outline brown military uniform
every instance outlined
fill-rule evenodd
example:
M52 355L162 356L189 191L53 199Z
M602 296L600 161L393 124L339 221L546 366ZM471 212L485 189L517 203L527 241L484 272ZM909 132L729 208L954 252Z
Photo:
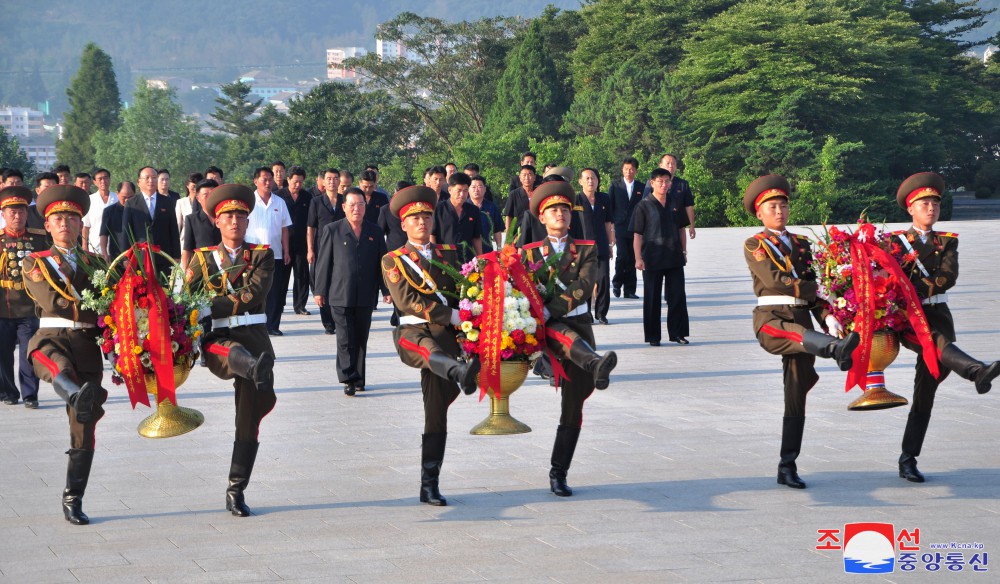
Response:
M211 319L264 314L267 293L271 286L274 270L274 255L267 245L243 244L233 261L222 245L197 249L186 272L186 279L192 287L205 285L215 294L211 308ZM271 411L276 403L272 375L267 383L255 386L253 381L237 375L229 365L228 354L233 347L243 347L253 356L275 353L264 323L220 328L215 326L204 338L204 359L211 372L221 379L234 379L236 406L236 440L256 443L260 421Z
M101 258L77 248L75 255L76 269L58 248L53 246L50 250L32 253L23 260L23 281L26 292L34 300L36 315L42 318L60 318L78 323L76 327L40 327L29 343L28 350L38 377L50 383L58 373L65 373L75 382L81 385L87 382L100 383L103 376L103 359L98 343L97 314L91 310L85 310L80 307L80 294L87 289L94 289L88 278L86 266L96 269L101 265ZM98 389L92 410L91 421L85 424L79 423L67 404L71 433L71 443L73 449L94 450L94 433L97 422L104 414L103 404L109 394L103 389Z
M819 379L814 367L815 356L808 353L802 344L802 332L814 329L811 314L821 321L827 315L825 304L817 300L817 285L815 275L811 268L812 254L810 242L805 236L787 233L791 247L768 229L744 241L744 256L752 277L754 294L758 297L777 296L789 296L805 301L803 305L777 305L757 306L753 312L753 325L755 334L761 346L769 353L782 356L784 378L785 416L803 416L805 411L805 395Z
M572 362L569 349L577 339L583 339L590 347L597 349L589 312L585 311L575 316L565 316L581 306L585 307L592 293L597 273L597 250L593 241L569 239L557 265L552 266L547 275L540 275L541 283L547 283L552 276L558 279L554 289L554 295L545 303L550 316L546 323L546 345L563 365L569 378L563 383L560 425L577 428L582 425L582 412L584 401L593 393L595 386L593 375ZM526 245L522 250L526 262L537 263L556 252L547 237L542 241Z
M421 370L421 387L423 395L425 415L425 434L447 432L447 409L459 394L459 387L455 382L431 373L427 357L438 350L454 358L461 354L451 316L457 301L441 292L458 293L454 281L441 270L423 257L415 246L409 243L383 256L382 261L383 278L395 305L401 315L415 317L429 321L421 324L402 324L394 330L393 335L398 354L404 364ZM430 244L435 261L452 266L460 265L454 245ZM418 274L404 257L421 269L425 274Z
M22 262L30 254L47 248L44 230L30 228L16 234L8 229L0 230L0 326L3 332L0 336L0 378L0 397L5 396L16 400L19 396L17 381L14 376L13 355L15 344L20 346L20 359L19 372L21 392L25 400L37 400L38 380L28 357L27 346L38 327L34 301L26 293L22 276Z

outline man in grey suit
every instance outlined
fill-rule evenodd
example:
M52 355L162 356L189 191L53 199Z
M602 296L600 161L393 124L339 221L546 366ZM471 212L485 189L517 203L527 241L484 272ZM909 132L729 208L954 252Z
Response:
M381 276L381 259L387 252L383 234L378 226L364 219L366 204L364 191L353 186L346 191L343 208L347 217L326 225L320 232L318 249L314 263L314 293L317 306L329 305L336 325L337 347L337 373L346 395L353 396L356 392L365 390L365 366L366 350L371 324L372 313L377 303L380 290L385 304L390 302L389 292Z

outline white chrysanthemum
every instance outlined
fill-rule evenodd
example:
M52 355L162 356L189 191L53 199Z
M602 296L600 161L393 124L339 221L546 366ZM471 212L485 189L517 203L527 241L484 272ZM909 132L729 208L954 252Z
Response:
M526 334L535 334L536 330L536 321L532 318L527 321L524 326L523 329Z
M474 329L466 333L466 337L468 341L473 342L477 342L480 334L478 330Z
M461 330L466 333L469 333L473 328L471 321L463 321L461 324Z
M477 302L474 302L471 309L472 314L475 316L481 315L483 311L483 307L481 303Z

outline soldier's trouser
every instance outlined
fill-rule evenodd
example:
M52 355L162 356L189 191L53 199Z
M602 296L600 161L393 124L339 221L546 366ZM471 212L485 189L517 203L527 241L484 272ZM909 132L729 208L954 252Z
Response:
M796 323L778 319L766 322L757 335L760 345L769 353L782 356L782 363L784 394L784 417L801 417L805 415L806 394L818 382L819 377L815 370L815 356L807 353L801 342L802 333L811 329Z
M81 386L85 383L90 382L100 385L103 376L101 372L79 372L71 359L51 345L44 345L31 355L36 375L50 384L55 376L64 373ZM101 388L95 391L95 397L91 411L90 421L84 424L77 421L77 417L69 404L65 405L70 429L71 449L94 450L96 425L103 416L105 412L102 405L107 401L108 392Z
M429 323L418 325L404 325L395 329L393 335L399 356L405 365L420 369L425 418L424 434L447 433L447 410L461 392L457 383L431 372L428 358L431 353L439 352L455 359L460 352L454 332L448 327Z
M205 362L212 373L222 379L234 379L235 399L235 441L258 442L259 426L264 417L271 412L276 403L272 375L269 383L262 383L260 387L251 380L238 376L229 365L226 351L238 347L243 347L253 356L258 356L262 350L271 350L265 327L261 325L251 325L261 330L252 332L255 336L263 335L263 339L247 338L242 343L232 339L218 336L213 332L206 341L206 346L213 345L217 348L208 348L205 352ZM239 336L247 336L244 330ZM252 327L236 327L239 329Z

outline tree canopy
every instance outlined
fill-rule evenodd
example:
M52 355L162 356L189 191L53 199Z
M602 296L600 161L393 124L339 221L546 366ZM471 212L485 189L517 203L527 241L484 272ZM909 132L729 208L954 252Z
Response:
M57 142L57 157L61 162L81 171L90 172L95 166L95 148L93 139L99 131L112 131L118 123L121 107L119 89L110 56L94 43L90 43L84 48L80 61L80 67L66 91L70 107L64 118L63 138Z

